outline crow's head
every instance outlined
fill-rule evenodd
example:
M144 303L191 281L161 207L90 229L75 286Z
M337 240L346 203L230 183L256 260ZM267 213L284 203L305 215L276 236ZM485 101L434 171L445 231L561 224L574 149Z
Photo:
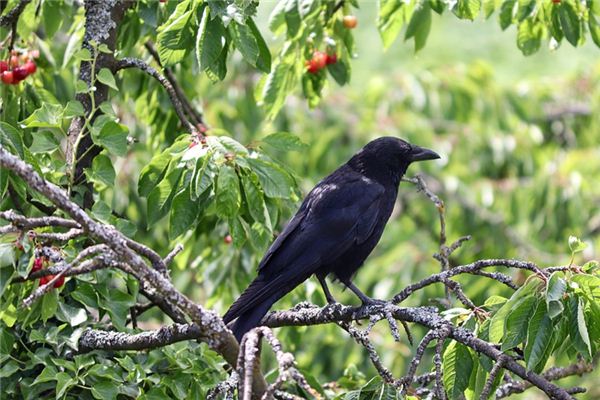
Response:
M380 137L370 142L361 149L350 161L350 165L369 176L380 179L392 176L394 183L398 182L408 167L412 162L419 161L436 159L441 158L436 152L416 145L411 144L401 139L393 137Z

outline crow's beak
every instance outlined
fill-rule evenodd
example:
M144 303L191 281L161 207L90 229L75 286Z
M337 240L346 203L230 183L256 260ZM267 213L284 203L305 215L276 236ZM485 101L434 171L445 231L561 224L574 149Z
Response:
M411 153L411 161L421 161L426 160L439 159L440 157L437 153L429 149L428 149L413 145L413 149Z

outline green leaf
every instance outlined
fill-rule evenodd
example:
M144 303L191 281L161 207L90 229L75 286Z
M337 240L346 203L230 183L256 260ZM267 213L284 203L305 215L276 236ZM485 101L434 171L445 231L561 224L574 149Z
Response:
M430 31L431 25L431 10L428 1L420 1L416 6L405 33L405 40L414 37L415 43L415 52L416 52L423 48Z
M524 342L527 336L527 327L531 316L536 307L538 300L535 296L529 296L522 299L522 300L507 316L505 327L505 333L501 348L504 351L511 349Z
M67 104L64 110L64 112L63 116L66 118L72 118L78 116L83 116L85 113L84 107L83 107L82 103L76 100L72 100L67 103Z
M377 27L382 39L384 49L389 48L400 32L405 22L405 12L404 1L400 0L381 0L379 3L379 8L377 20Z
M480 10L481 6L481 0L458 0L455 6L454 5L453 11L459 18L463 19L467 19L474 20L478 14Z
M174 12L170 15L168 20L158 28L157 45L157 51L162 64L166 67L174 65L182 61L188 53L193 45L193 37L192 22L193 10L188 10L191 3L190 0L184 0L178 4Z
M591 13L590 13L588 18L588 26L592 39L598 48L599 46L600 48L600 24L596 18L596 16Z
M171 160L170 153L164 152L153 158L150 163L145 166L142 170L138 182L138 192L140 196L148 197L147 196L163 178Z
M298 151L306 149L307 145L301 141L299 137L291 133L285 132L277 132L267 136L260 141L270 146L279 150L286 151Z
M282 32L285 22L285 11L286 1L278 1L273 8L269 17L269 28L273 33L278 34Z
M250 17L247 21L247 25L250 29L256 41L258 49L258 57L256 63L256 67L263 72L268 74L271 70L271 54L269 48L267 44L253 20Z
M116 399L119 393L119 386L113 381L102 381L94 383L91 387L91 392L94 398L101 400L107 400Z
M245 203L252 218L266 226L270 233L272 227L267 207L264 199L264 195L260 188L257 176L253 173L248 175L244 175L241 180L244 191Z
M216 198L217 214L219 217L225 219L234 217L237 213L241 204L241 197L239 180L236 171L230 166L224 165L220 168L217 180Z
M73 378L68 374L64 372L59 372L56 376L56 398L58 399L63 397L71 387L73 387L77 382L77 380Z
M450 399L462 399L464 391L468 388L473 365L473 361L468 348L458 342L452 341L445 350L443 355L442 366L444 371L443 380L446 391Z
M504 30L511 25L513 17L514 7L515 9L516 0L507 0L502 3L500 10L499 17L500 26L502 30Z
M490 322L489 335L489 340L494 343L501 343L505 333L505 329L506 319L510 312L516 307L517 307L524 298L535 293L541 284L539 280L534 279L530 279L525 285L518 289L504 305L495 313Z
M44 103L40 108L36 110L27 118L20 123L24 126L22 127L33 128L51 128L60 127L62 121L63 107L57 104Z
M59 147L60 143L51 132L47 131L39 131L32 134L33 138L33 143L29 149L33 154L40 153L49 153L55 150Z
M578 237L573 236L569 236L568 244L570 249L573 254L583 251L587 246L587 244L586 243L581 241Z
M208 168L212 155L211 153L207 153L204 157L197 159L192 179L190 183L192 189L191 196L192 200L196 200L211 186L212 182L212 178L209 173L209 168Z
M56 314L57 318L62 321L69 323L73 327L81 324L87 320L87 315L85 310L81 308L71 306L65 303L60 302L58 307L58 311Z
M208 72L218 75L221 79L225 76L221 70L225 62L227 51L226 31L221 18L211 18L209 8L205 6L202 16L196 38L196 57L201 69Z
M198 212L198 202L191 199L189 185L184 190L180 191L173 199L169 220L169 238L173 239L186 232L193 224L196 219Z
M261 98L261 103L267 109L267 118L272 119L276 116L283 105L287 96L293 89L296 84L298 75L297 71L296 58L293 53L293 49L288 43L282 52L285 55L277 61L271 73L267 75L266 80L262 89Z
M558 7L558 16L562 30L566 38L573 46L577 46L582 33L581 30L581 25L577 14L572 4L568 1L562 1Z
M108 156L101 154L94 158L91 170L89 174L90 178L95 181L100 182L106 185L111 187L113 186L116 175L112 162Z
M527 333L527 340L524 352L524 356L528 370L532 370L538 372L545 364L548 358L544 358L547 348L550 344L553 333L552 321L547 313L547 307L545 302L542 301L537 304L535 311L531 317Z
M518 48L522 51L523 55L527 56L532 54L538 51L540 47L543 34L543 27L538 23L533 22L528 19L518 24L517 43Z
M267 197L276 198L288 198L291 196L294 183L292 178L279 166L273 163L259 159L248 158L247 160L253 171L258 176L262 189Z
M519 22L523 21L524 20L531 15L534 10L536 6L536 1L534 0L519 0L518 3L518 7L516 17Z
M174 167L167 175L166 179L162 180L150 193L147 198L147 209L148 219L147 226L150 227L152 225L165 215L166 215L169 210L172 200L176 193L183 170L180 168Z
M287 36L291 39L296 37L300 30L301 22L301 17L299 11L298 4L298 0L285 0L285 10L284 17L287 27Z
M22 158L24 158L24 149L21 131L6 122L0 121L0 144L7 147L17 154Z
M230 30L234 46L239 50L245 60L251 65L256 66L259 54L259 50L257 41L250 27L249 26L236 23L232 23L230 26Z
M554 272L551 276L548 282L546 292L546 301L547 305L548 313L552 320L563 312L564 308L562 300L564 295L567 288L567 283L563 277L565 275L561 272Z
M96 74L96 79L100 82L113 89L118 90L119 90L116 84L116 82L112 73L109 69L105 68L103 68Z
M588 351L586 355L589 360L592 356L592 349L584 312L585 307L582 299L579 299L578 303L577 316L577 324L579 333L583 341L586 345Z
M53 290L44 295L42 299L41 316L42 319L45 323L49 318L54 316L57 310L58 306L58 291Z
M127 153L127 138L128 130L126 126L112 121L108 121L103 126L95 140L96 143L106 148L111 153L118 156L125 156Z

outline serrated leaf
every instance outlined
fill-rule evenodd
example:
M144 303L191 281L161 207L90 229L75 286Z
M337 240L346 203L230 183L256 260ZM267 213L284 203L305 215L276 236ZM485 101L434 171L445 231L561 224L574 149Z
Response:
M546 349L550 344L551 339L553 332L552 321L547 313L547 307L545 302L542 301L537 303L537 306L535 311L531 317L527 333L527 340L524 352L524 356L528 370L538 371L539 365L542 361L545 365L546 360L544 356Z
M42 299L41 316L42 320L45 322L56 313L58 306L58 293L55 289L44 295Z
M442 365L444 372L443 376L444 386L450 399L458 399L462 398L464 391L468 388L473 365L472 357L467 347L457 342L452 341L445 350L443 356Z
M302 142L298 136L291 133L285 132L277 132L267 136L261 140L264 143L279 150L286 151L299 151L304 149L308 146Z
M527 283L516 291L511 297L493 316L490 322L489 335L489 340L494 343L501 343L505 333L505 328L506 318L511 311L526 297L533 294L540 285L540 282L534 279L530 279Z
M241 204L241 197L239 181L237 174L232 166L224 165L220 169L217 179L216 198L216 209L218 217L225 219L234 217L237 213Z
M543 33L543 29L541 25L532 21L528 19L518 24L517 43L518 48L522 51L523 55L527 56L532 54L538 51L541 45L541 41Z
M506 319L505 332L501 347L502 351L505 351L513 348L524 342L527 336L527 328L530 317L535 310L538 300L534 295L523 298L522 300L508 315Z
M404 2L400 0L381 0L379 3L379 7L377 21L377 27L382 40L384 49L389 48L400 32L405 22L405 11Z
M501 29L504 30L512 23L514 8L515 8L516 0L507 0L502 3L500 8L499 19Z
M590 360L592 356L592 348L587 325L586 323L584 309L585 311L585 306L582 299L578 299L577 306L577 328L580 336L582 340L586 347L587 352L583 354L586 358L586 359Z
M255 38L257 44L258 50L258 55L256 63L256 67L263 72L268 74L271 70L271 61L272 63L271 54L269 48L265 40L261 34L255 23L252 19L248 19L247 24Z
M193 33L191 21L193 14L193 10L188 9L191 3L189 0L184 0L178 4L174 12L170 15L168 20L158 28L157 45L157 49L162 65L167 67L181 62L191 49L193 45Z
M196 219L198 212L198 202L191 199L189 185L183 190L181 191L173 198L172 205L170 212L169 223L169 238L173 239L186 232L193 224Z
M236 23L231 23L229 27L234 45L241 53L245 61L251 65L256 66L259 54L259 50L257 41L250 27L249 26Z
M175 167L170 171L167 174L166 178L161 181L150 193L147 198L147 204L148 226L152 225L166 214L169 210L172 200L176 193L183 170Z
M553 319L562 313L564 309L563 302L563 296L567 288L567 283L563 277L565 275L561 272L554 272L551 276L548 282L546 292L546 301L547 305L548 313L551 319Z
M458 0L454 6L453 11L459 18L464 19L474 20L478 14L481 8L481 0Z
M573 46L577 46L578 43L581 36L581 25L577 14L571 3L567 1L562 1L558 8L558 16L562 30L566 38Z
M431 28L431 10L428 1L420 1L415 8L405 33L405 40L414 37L415 45L415 52L419 51L425 44Z
M583 251L587 246L587 244L579 239L579 238L574 236L570 236L568 241L569 247L572 253L577 253Z
M258 176L262 189L267 197L278 198L289 198L292 193L292 189L294 184L292 178L279 166L270 162L258 159L248 158L247 160L251 167L253 172Z

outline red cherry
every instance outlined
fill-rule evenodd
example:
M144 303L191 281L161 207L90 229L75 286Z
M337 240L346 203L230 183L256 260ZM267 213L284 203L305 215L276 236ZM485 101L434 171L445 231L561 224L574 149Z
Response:
M561 2L561 0L553 0L551 1L555 4L560 4Z
M5 71L1 74L0 78L4 84L12 84L14 81L13 71Z
M358 21L357 22L357 17L353 15L347 15L343 17L343 23L346 28L350 29L354 29L357 25Z
M319 69L314 59L310 59L312 60L306 61L307 71L314 74L318 72L319 70Z
M52 278L53 280L54 275L45 275L47 276L43 276L39 279L40 285L46 285Z
M64 285L65 279L65 277L64 276L60 276L56 281L54 284L54 288L59 288Z
M327 59L327 55L323 52L319 51L314 51L312 60L319 70L325 67Z
M0 73L2 73L8 70L9 68L9 66L7 62L5 61L0 61Z
M24 67L29 75L30 75L36 72L37 68L36 63L31 60L30 60L26 62L23 67Z
M35 272L41 270L43 267L43 262L42 258L35 258L32 269L32 272Z
M17 67L19 64L19 57L16 55L12 55L10 58L10 66L13 68Z
M29 74L27 69L23 66L19 66L13 69L14 83L17 83L25 79Z
M334 52L333 54L328 54L326 57L326 64L328 65L335 64L337 61L337 56Z
M224 237L224 243L227 244L231 244L233 240L231 236L231 234L230 236L229 234Z

